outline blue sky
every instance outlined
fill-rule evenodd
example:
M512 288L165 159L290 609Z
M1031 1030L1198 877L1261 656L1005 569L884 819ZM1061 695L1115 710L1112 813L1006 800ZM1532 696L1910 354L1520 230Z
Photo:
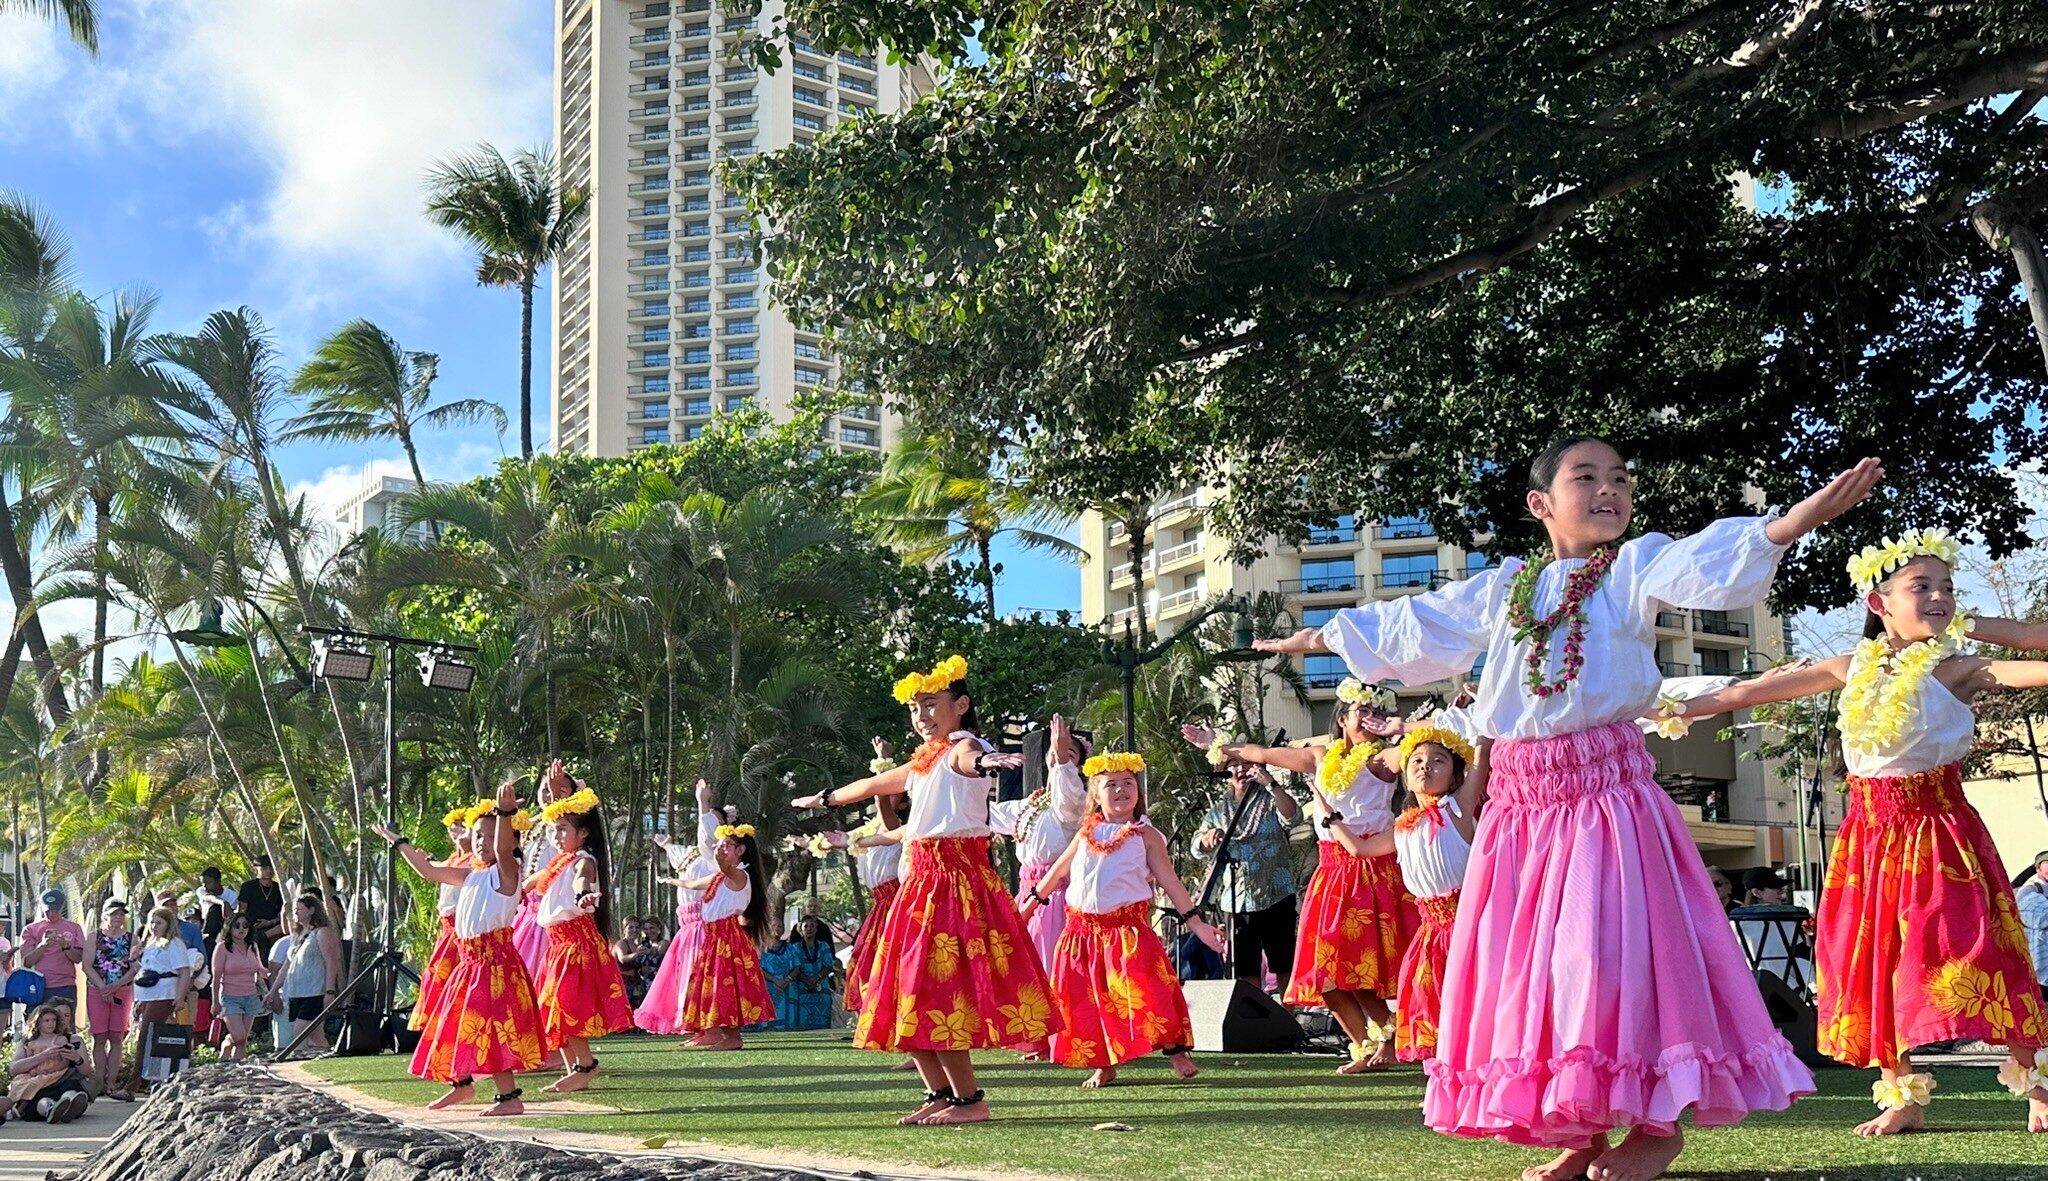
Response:
M483 5L444 0L103 0L100 56L88 59L40 20L0 15L0 186L42 206L70 238L77 282L94 296L137 287L156 293L158 329L189 330L214 310L248 304L271 324L286 364L294 367L318 338L356 315L372 319L407 347L438 353L442 396L492 398L517 413L517 293L477 287L466 250L420 214L421 177L433 162L487 141L508 149L541 143L551 134L552 4ZM399 470L398 452L300 445L281 456L286 477L318 503L333 504L380 470ZM1072 567L1003 547L1002 607L1078 608L1079 576ZM422 460L431 479L478 475L517 446L517 425L502 441L482 427L426 440ZM546 439L546 297L542 294L536 372L536 436Z

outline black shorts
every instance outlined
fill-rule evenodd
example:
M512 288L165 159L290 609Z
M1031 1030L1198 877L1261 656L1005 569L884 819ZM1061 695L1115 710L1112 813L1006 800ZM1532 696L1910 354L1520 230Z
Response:
M327 999L324 995L288 998L286 1014L287 1019L294 1022L312 1021L318 1018L326 1007Z

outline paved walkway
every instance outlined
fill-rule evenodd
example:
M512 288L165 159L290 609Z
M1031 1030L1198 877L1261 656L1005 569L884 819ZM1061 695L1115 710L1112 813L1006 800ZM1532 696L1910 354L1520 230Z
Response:
M69 1124L51 1125L42 1122L13 1120L0 1127L0 1181L42 1181L49 1172L79 1169L89 1155L113 1135L137 1109L137 1104L114 1101L95 1102L79 1119Z

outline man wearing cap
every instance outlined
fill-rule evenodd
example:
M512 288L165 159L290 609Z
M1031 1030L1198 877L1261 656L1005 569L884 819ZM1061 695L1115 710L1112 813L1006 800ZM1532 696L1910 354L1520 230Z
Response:
M282 889L275 879L274 868L269 857L260 855L255 859L256 877L243 883L237 893L240 912L250 919L254 939L265 958L282 932L283 898Z
M2026 931L2033 965L2044 999L2048 1001L2048 850L2043 850L2034 857L2033 877L2016 891L2019 912Z
M78 968L85 948L85 932L80 925L66 917L68 901L62 889L50 888L41 895L45 916L23 930L21 964L45 977L45 999L63 1001L77 1011Z
M1743 878L1744 894L1742 906L1783 906L1788 882L1771 867L1755 867L1745 873Z

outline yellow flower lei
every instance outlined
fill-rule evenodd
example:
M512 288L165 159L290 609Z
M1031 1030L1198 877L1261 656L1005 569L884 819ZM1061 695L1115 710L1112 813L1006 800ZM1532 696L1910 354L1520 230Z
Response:
M1334 796L1348 791L1357 781L1362 767L1383 749L1379 744L1370 743L1354 746L1347 739L1339 738L1328 747L1319 768L1318 782L1324 792Z
M1894 653L1882 637L1861 642L1854 651L1842 698L1839 728L1846 746L1861 753L1875 754L1895 744L1913 720L1912 704L1921 685L1945 658L1955 653L1972 623L1967 617L1957 615L1942 635L1908 645Z
M1142 755L1135 752L1107 752L1090 758L1081 766L1084 778L1120 772L1139 774L1145 772L1146 764Z
M1435 724L1426 724L1404 733L1399 746L1400 763L1403 769L1416 747L1426 743L1432 743L1443 747L1460 757L1468 766L1475 761L1476 753L1472 745L1456 732Z
M1953 569L1961 555L1962 546L1942 528L1909 530L1896 538L1887 538L1880 544L1867 547L1847 563L1847 570L1859 593L1868 593L1893 572L1918 557L1927 556L1935 557Z
M473 823L470 817L471 808L467 807L458 807L448 811L441 820L444 827L453 827Z
M551 824L565 815L586 813L596 808L599 804L599 799L592 789L585 787L564 798L545 805L540 809L540 821Z
M964 679L968 673L968 663L963 656L955 654L938 663L928 675L912 672L895 683L893 691L896 701L908 705L921 693L932 693L944 690Z
M737 825L719 825L714 832L715 837L721 840L731 838L750 837L755 835L755 828L750 824L741 824Z

